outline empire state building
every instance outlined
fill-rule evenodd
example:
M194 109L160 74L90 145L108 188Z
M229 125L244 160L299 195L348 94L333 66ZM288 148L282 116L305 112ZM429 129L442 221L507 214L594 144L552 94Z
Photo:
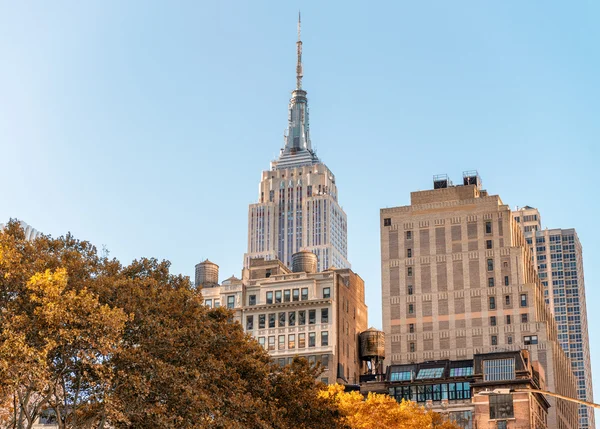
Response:
M252 258L278 259L291 268L293 254L303 249L317 254L319 272L332 267L339 268L349 268L350 264L347 259L347 222L345 213L338 203L338 194L334 175L325 164L321 162L312 148L309 130L309 116L307 93L302 87L302 44L300 36L300 18L298 24L296 83L289 105L288 127L284 137L284 145L277 160L272 161L270 170L263 171L259 189L259 202L249 205L248 224L248 251L245 255L245 267Z

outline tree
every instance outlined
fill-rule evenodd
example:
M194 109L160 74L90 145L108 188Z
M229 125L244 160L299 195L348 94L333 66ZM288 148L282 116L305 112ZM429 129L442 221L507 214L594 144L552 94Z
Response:
M330 385L327 391L321 395L332 398L344 416L343 421L352 429L460 429L453 422L449 421L438 414L427 410L423 407L413 402L404 400L399 403L393 398L387 395L370 393L365 397L357 391L345 392L343 386L337 385Z

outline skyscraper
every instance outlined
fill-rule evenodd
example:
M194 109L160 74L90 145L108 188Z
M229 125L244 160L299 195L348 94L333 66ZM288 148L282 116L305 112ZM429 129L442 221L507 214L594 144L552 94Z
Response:
M347 259L347 227L346 214L338 203L338 194L334 175L319 159L312 148L309 129L309 116L307 93L302 87L303 68L302 63L302 44L300 36L300 16L298 22L296 82L289 105L288 127L284 137L284 145L277 160L272 161L270 170L263 172L259 188L259 202L249 205L248 224L248 248L244 264L248 268L250 259L261 258L268 260L278 259L291 268L293 254L301 250L309 250L318 256L318 272L331 267L340 268L349 268L350 264Z
M544 366L547 389L569 397L576 397L576 380L571 371L571 364L558 342L558 331L551 309L545 304L542 285L533 263L529 246L510 209L497 195L490 195L481 188L481 182L476 172L468 172L463 175L463 185L453 187L447 177L435 177L433 190L411 192L411 205L381 210L381 237L383 326L386 337L386 356L391 365L442 359L471 359L475 354L528 349L532 359ZM548 417L548 428L577 429L577 405L565 401L549 399L551 406ZM496 362L503 370L514 371L514 361Z
M571 361L572 370L577 379L577 390L578 398L593 403L593 395L589 340L584 277L582 247L575 229L542 229L541 216L537 209L526 206L513 212L514 219L523 231L544 290L545 303L552 309L558 329L558 341ZM579 429L596 428L593 409L580 405L579 414Z

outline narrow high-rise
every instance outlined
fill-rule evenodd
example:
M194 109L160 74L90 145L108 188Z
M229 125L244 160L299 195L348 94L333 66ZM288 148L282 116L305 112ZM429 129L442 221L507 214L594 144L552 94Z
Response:
M534 265L529 246L508 205L504 204L498 195L490 195L481 188L481 182L476 172L468 172L463 175L463 185L455 186L445 177L435 177L433 190L411 192L411 205L381 210L382 295L383 307L383 328L386 335L386 359L391 365L445 359L472 359L475 354L528 349L532 360L540 362L544 369L548 390L570 397L576 397L576 379L571 370L571 363L558 343L558 330L551 310L544 300L543 287ZM578 427L577 404L549 398L548 428L573 429ZM514 371L514 359L494 362L501 370ZM514 421L502 422L507 429L515 428ZM491 413L488 420L493 423L494 418Z
M291 268L293 254L302 250L309 250L318 256L318 272L330 268L349 268L350 264L347 259L347 227L346 214L338 203L338 194L334 175L319 159L312 148L309 130L309 115L306 91L302 87L303 70L302 65L302 42L300 36L300 18L298 24L296 87L293 91L289 106L288 127L284 137L284 145L277 160L271 161L271 169L263 172L259 188L259 202L249 205L248 224L248 250L245 256L244 266L249 267L251 259L260 258L267 260L278 259Z
M593 402L592 375L590 353L584 276L582 247L575 229L542 229L541 216L537 209L526 206L513 212L514 219L524 232L526 243L528 244L543 287L546 304L552 309L558 329L558 341L571 361L572 370L577 379L577 388L578 398L588 402ZM579 407L579 429L595 429L594 409L583 406Z

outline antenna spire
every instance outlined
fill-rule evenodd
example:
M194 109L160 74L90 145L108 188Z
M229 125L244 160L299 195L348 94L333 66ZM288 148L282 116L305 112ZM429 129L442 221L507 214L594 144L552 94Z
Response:
M296 74L297 84L296 89L302 89L302 79L303 75L302 62L302 52L301 29L301 16L299 10L298 21L298 30L297 51L297 61Z

